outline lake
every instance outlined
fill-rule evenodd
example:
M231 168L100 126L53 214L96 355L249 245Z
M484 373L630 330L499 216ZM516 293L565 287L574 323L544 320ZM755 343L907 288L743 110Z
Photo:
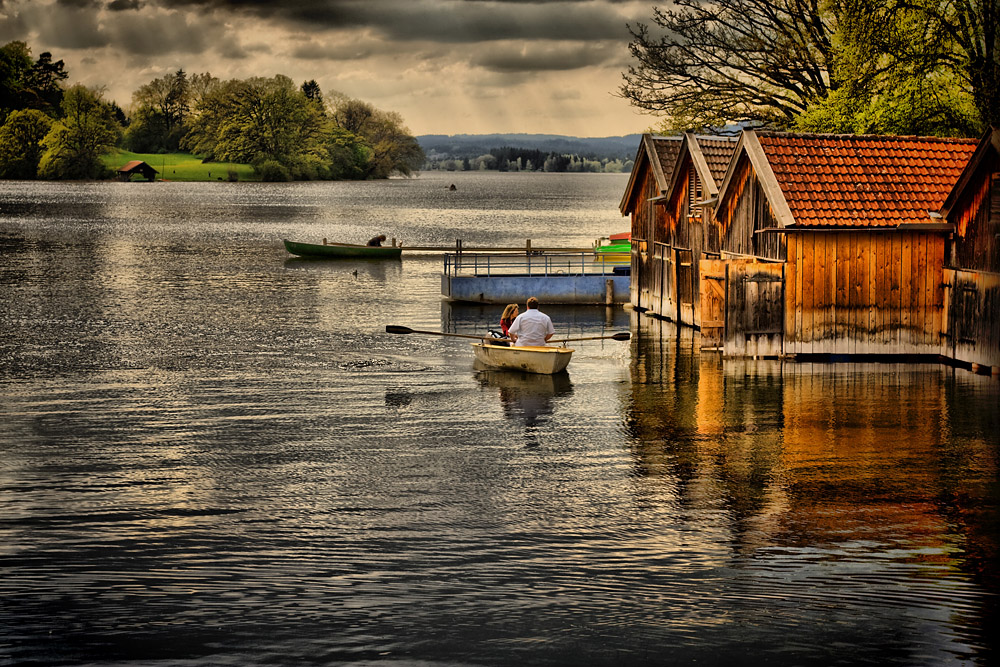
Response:
M431 173L407 181L302 184L0 182L0 664L276 665L280 664L587 665L990 665L1000 660L1000 381L946 366L734 360L700 352L696 333L619 308L547 306L560 336L632 331L633 340L580 342L567 374L551 378L475 368L468 339L385 334L385 324L478 335L496 327L500 308L442 302L440 255L406 255L399 261L302 261L285 254L280 239L362 241L380 232L411 245L589 245L599 236L629 229L617 209L628 175Z

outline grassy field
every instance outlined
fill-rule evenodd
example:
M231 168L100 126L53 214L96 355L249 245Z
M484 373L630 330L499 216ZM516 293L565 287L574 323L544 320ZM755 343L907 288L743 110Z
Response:
M259 179L249 164L221 163L204 163L196 156L185 153L147 154L134 153L117 149L101 158L112 171L133 160L141 160L146 162L159 172L157 178L170 181L229 181L229 170L236 172L239 181L254 181Z

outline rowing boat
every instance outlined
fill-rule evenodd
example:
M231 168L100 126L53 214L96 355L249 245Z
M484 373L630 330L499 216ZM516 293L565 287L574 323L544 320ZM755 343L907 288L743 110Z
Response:
M491 367L522 371L540 374L552 374L562 372L567 366L574 350L570 348L560 347L537 347L533 346L509 347L480 343L473 343L474 353L477 360L486 365Z
M389 246L385 247L338 243L314 244L302 243L284 240L284 246L289 253L303 257L322 258L386 259L400 258L402 247Z

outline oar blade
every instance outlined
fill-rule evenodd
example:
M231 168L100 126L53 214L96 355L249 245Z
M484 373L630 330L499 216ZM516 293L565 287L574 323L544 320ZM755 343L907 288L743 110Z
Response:
M386 325L385 329L387 333L398 334L410 334L414 332L414 330L408 327L396 325Z
M630 340L631 336L630 332L620 332L610 336L611 339L616 340L624 341L626 340Z

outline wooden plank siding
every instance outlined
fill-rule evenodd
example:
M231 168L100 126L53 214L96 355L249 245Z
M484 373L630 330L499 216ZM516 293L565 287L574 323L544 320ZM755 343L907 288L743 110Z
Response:
M650 307L650 288L655 278L651 270L651 261L652 243L660 214L657 207L649 200L657 196L659 192L655 177L650 170L646 170L632 211L631 226L633 253L632 274L630 284L631 302L639 309L647 311Z
M726 291L723 351L728 356L779 357L783 352L783 335L785 316L785 264L759 261L755 259L730 259L725 262L726 274Z
M702 259L699 265L699 275L702 288L701 293L701 329L702 347L718 347L722 346L725 327L726 305L725 277L727 262L722 260Z
M941 354L944 319L944 290L942 285L945 239L940 233L912 231L846 231L805 231L788 234L784 324L785 328L784 352L792 354Z
M944 280L950 293L947 313L948 317L948 354L963 363L976 364L1000 371L1000 273L945 269Z
M1000 155L995 149L987 152L971 174L968 185L956 200L947 218L956 226L956 233L950 258L954 267L991 272L1000 272Z

